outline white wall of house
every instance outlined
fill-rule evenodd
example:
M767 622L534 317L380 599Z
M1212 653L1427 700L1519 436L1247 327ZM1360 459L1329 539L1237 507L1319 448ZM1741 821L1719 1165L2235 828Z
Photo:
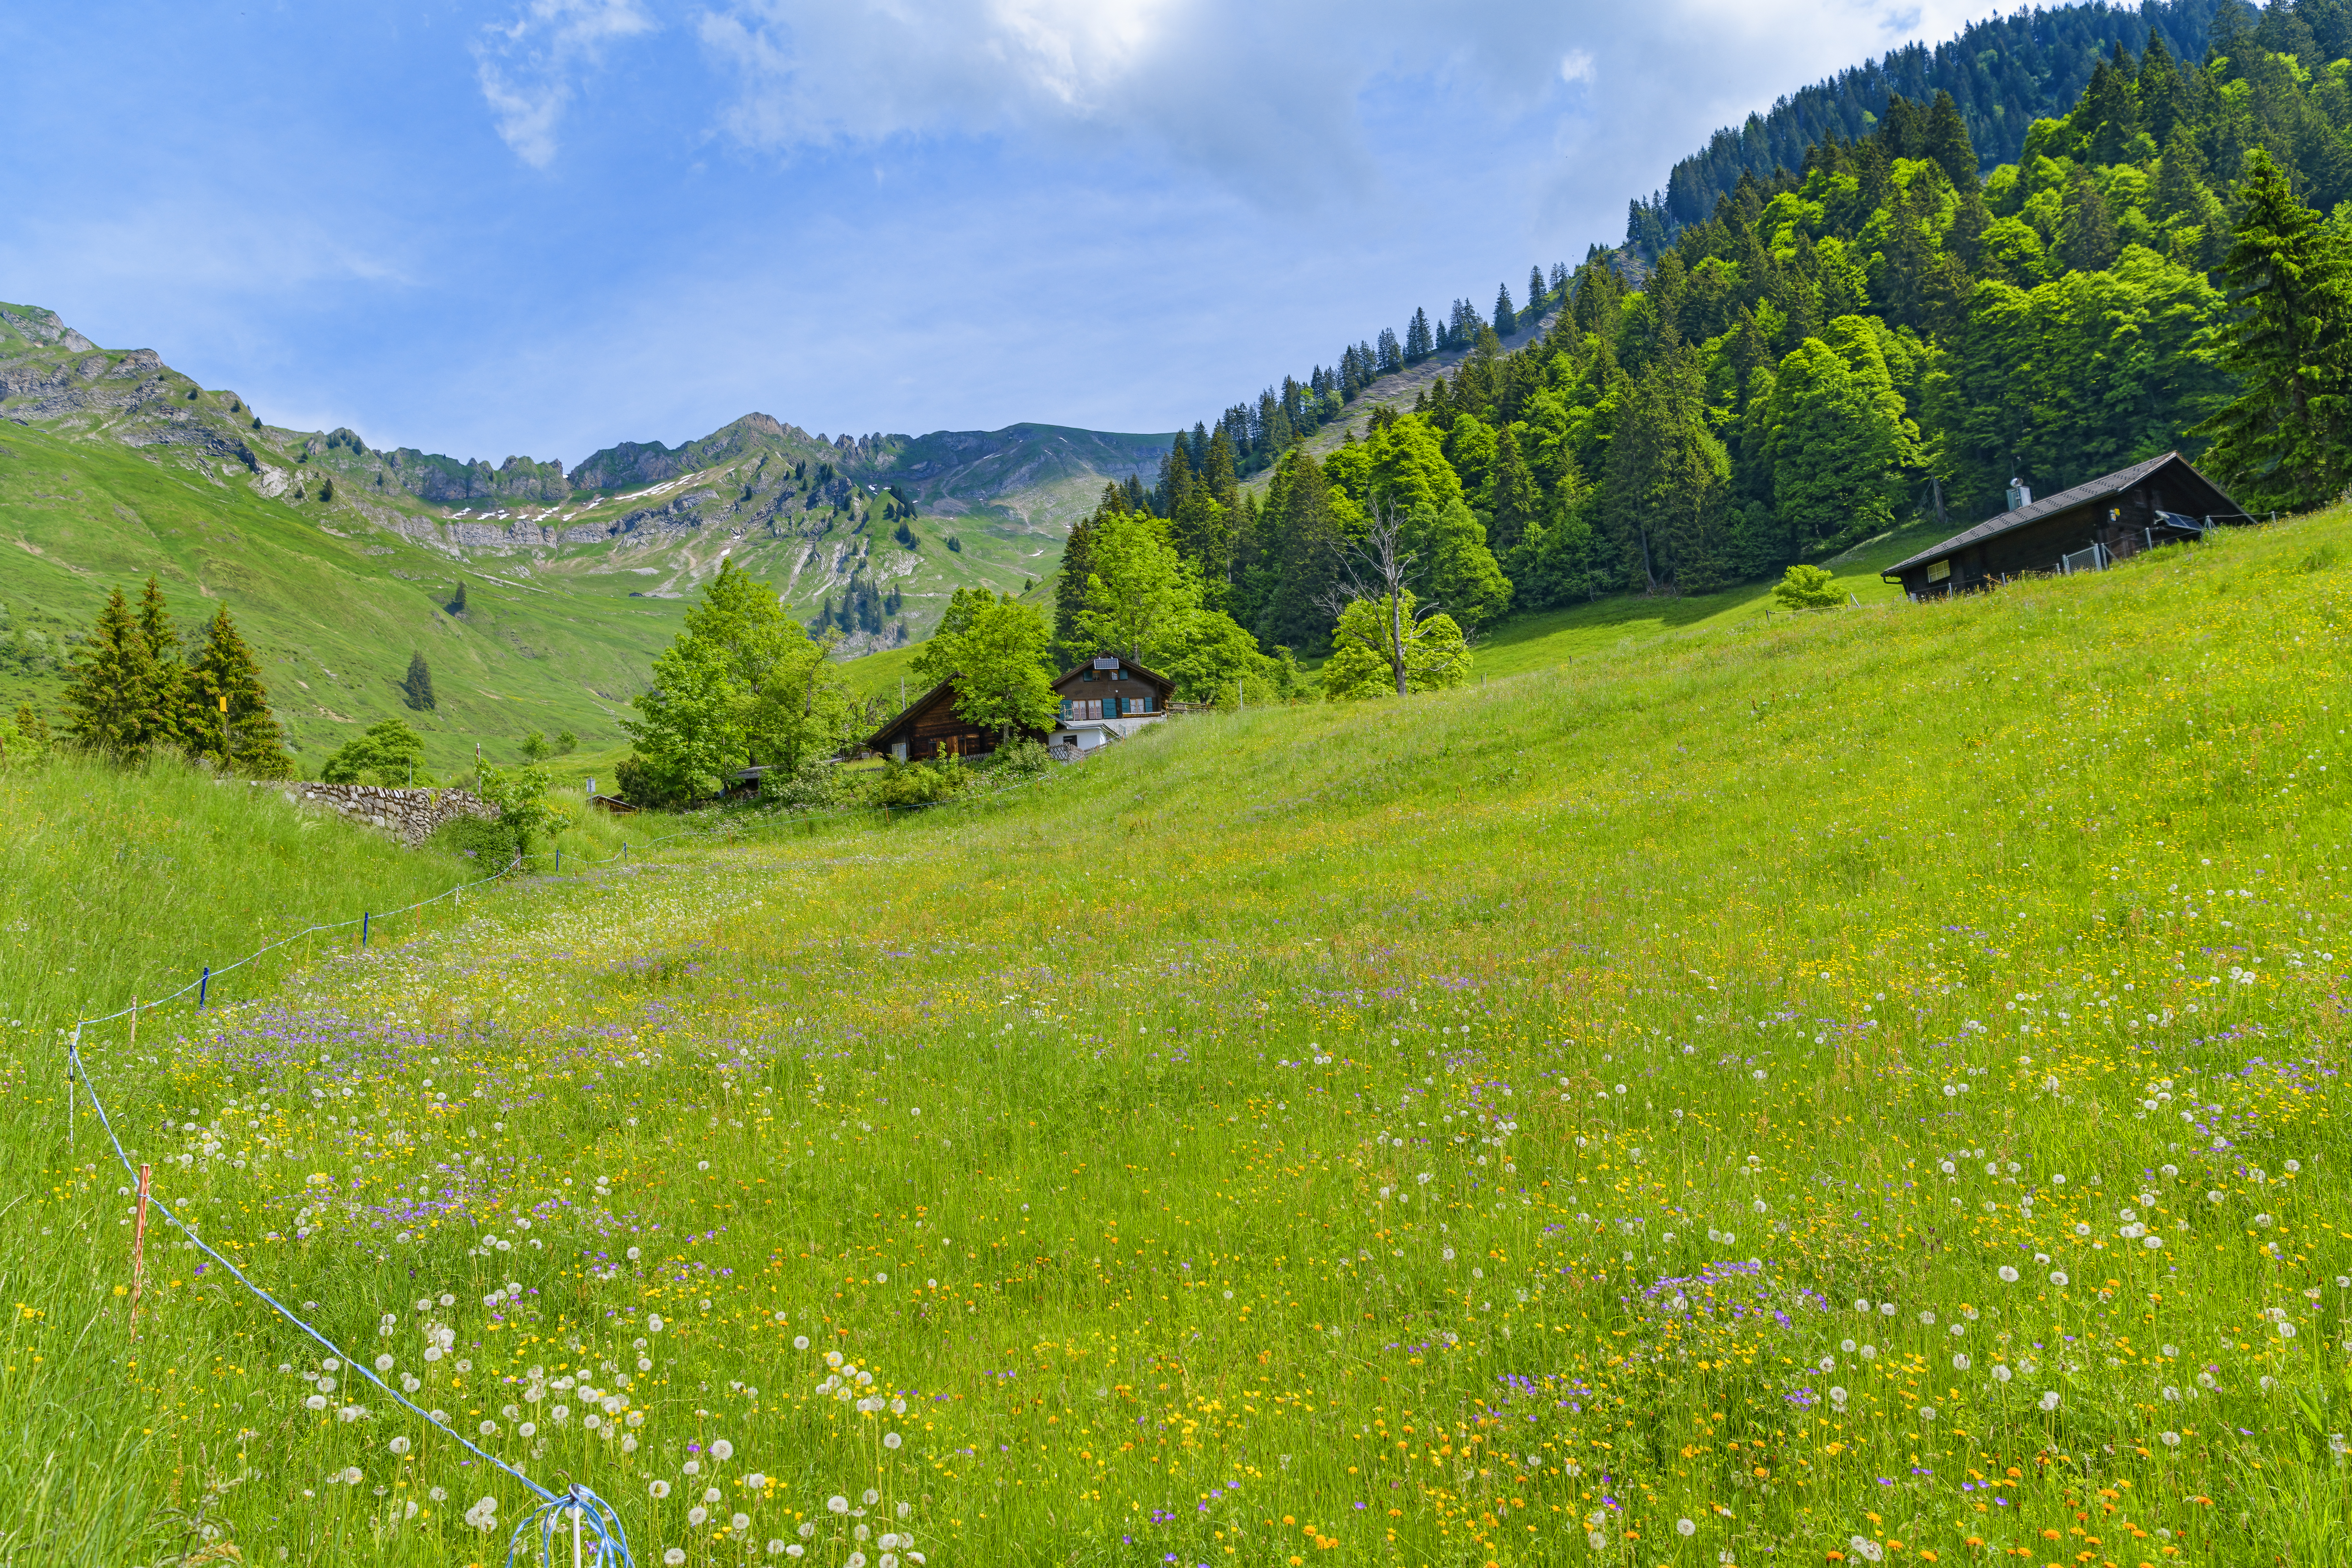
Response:
M1083 756L1131 735L1151 724L1163 721L1167 716L1164 712L1115 719L1086 720L1066 721L1056 726L1049 737L1049 744L1066 748Z

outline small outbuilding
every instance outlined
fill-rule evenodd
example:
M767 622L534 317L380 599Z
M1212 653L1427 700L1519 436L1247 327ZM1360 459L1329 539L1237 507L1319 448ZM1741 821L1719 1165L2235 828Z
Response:
M1997 584L2019 576L2099 570L2158 545L2200 538L2211 528L2250 521L2231 498L2175 451L2037 500L2022 482L2011 481L2007 510L1882 572L1882 577L1898 582L1912 600L1937 597Z

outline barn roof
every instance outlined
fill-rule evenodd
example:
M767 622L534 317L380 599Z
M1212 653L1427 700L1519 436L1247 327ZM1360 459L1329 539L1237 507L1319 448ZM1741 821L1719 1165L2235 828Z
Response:
M2175 450L2032 502L2026 506L2000 514L1881 572L1882 577L1894 578L1912 569L1955 554L1967 548L2083 505L2097 502L2125 491L2168 467L2175 465L2215 503L2208 510L2210 515L2240 516L2237 503Z
M864 743L865 749L878 752L886 751L894 731L918 719L933 701L944 694L951 694L952 676L941 680L893 718Z

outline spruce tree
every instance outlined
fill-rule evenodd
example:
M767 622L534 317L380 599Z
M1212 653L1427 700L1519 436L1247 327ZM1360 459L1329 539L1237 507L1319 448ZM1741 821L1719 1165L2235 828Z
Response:
M1513 426L1505 425L1496 437L1489 487L1493 521L1487 543L1496 556L1507 559L1525 536L1541 506L1541 492L1525 459Z
M1546 289L1543 274L1540 268L1531 268L1527 296L1527 312L1531 318L1539 319Z
M1507 284L1499 285L1492 320L1494 330L1498 337L1509 336L1517 331L1517 322Z
M1232 444L1224 429L1221 427L1209 440L1206 461L1201 472L1201 483L1210 497L1229 512L1237 512L1239 506L1239 486Z
M1964 121L1948 91L1939 90L1927 119L1923 154L1936 162L1957 190L1966 194L1979 189L1979 161Z
M72 672L62 697L68 711L67 733L83 747L115 762L129 763L142 760L173 733L172 717L148 639L120 588L112 590L89 637L72 651Z
M2329 502L2352 483L2352 258L2346 239L2295 197L2287 178L2259 148L2249 154L2233 241L2221 269L2239 315L2221 330L2219 361L2243 384L2242 395L2199 429L2213 438L2208 459L2254 510L2311 509Z
M462 616L466 615L467 607L466 584L461 580L457 584L453 598L446 606L449 614L457 616Z
M2153 195L2151 215L2160 222L2168 224L2184 218L2193 222L2203 210L2205 163L2186 126L2177 128L2165 145Z
M152 665L157 700L166 715L166 730L155 738L159 745L175 739L176 706L173 699L183 679L182 645L156 579L152 574L145 584L139 609L139 628Z
M425 711L436 710L437 702L427 662L421 651L413 651L405 676L401 683L404 705L413 710Z
M2101 271L2114 261L2118 248L2116 226L2104 195L2083 170L2078 168L2073 173L2062 212L2057 254L2070 270L2089 272Z
M1094 514L1072 527L1055 578L1055 641L1063 662L1068 663L1095 651L1083 646L1077 621L1086 609L1086 585L1092 570L1091 541L1097 520L1106 515L1128 511L1124 495L1115 486L1108 488L1102 503Z
M1265 563L1267 591L1259 608L1261 644L1318 648L1326 642L1332 621L1321 603L1339 576L1341 533L1332 514L1330 488L1318 465L1303 448L1294 448L1284 457L1273 485L1269 487L1261 528L1266 532Z
M221 605L208 627L206 638L182 681L181 742L192 755L210 758L217 764L260 779L289 777L293 764L284 747L282 731L269 707L257 660L236 627L226 605ZM222 703L226 699L225 736Z
M2143 126L2160 147L2169 147L2176 126L2186 110L2187 92L2175 62L2159 32L2151 32L2149 45L2140 62L2137 79L2138 110Z

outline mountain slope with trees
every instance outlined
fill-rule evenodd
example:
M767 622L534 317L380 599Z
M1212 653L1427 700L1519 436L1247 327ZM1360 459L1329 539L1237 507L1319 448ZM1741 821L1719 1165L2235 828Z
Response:
M1350 399L1261 399L1260 416L1201 426L1171 449L1157 486L1110 494L1074 536L1062 591L1078 592L1087 533L1114 513L1152 512L1212 603L1275 649L1320 656L1339 619L1326 593L1384 510L1402 514L1423 594L1475 634L1505 615L1621 593L1702 594L1837 552L1915 519L1956 529L1995 512L2012 477L2046 494L2172 448L2202 457L2252 510L2315 507L2343 489L2352 384L2352 15L2339 0L2300 0L2257 13L2227 0L2211 16L2204 55L2183 60L2166 42L2168 21L2194 25L2196 12L2148 11L2144 54L2114 44L2063 116L2036 120L1988 176L1958 100L1889 99L1857 139L1831 126L1794 168L1748 174L1660 249L1596 250L1559 285L1559 312L1537 340L1508 349L1491 323L1453 322L1474 345L1403 412L1376 398L1360 430L1346 415ZM1334 411L1339 438L1307 445L1293 405ZM1240 483L1271 432L1289 435L1262 489Z

